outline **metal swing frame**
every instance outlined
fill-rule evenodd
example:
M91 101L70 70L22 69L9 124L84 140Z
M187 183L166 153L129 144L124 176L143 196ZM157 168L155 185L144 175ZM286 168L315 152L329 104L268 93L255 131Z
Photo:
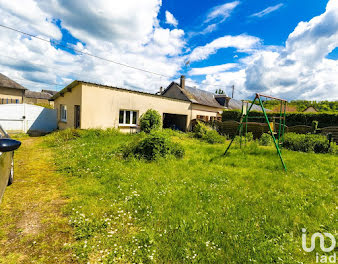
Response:
M247 124L249 118L262 118L261 116L257 117L258 116L249 116L249 112L255 103L257 99L261 107L264 117L265 121L268 125L269 131L272 138L283 167L286 172L287 169L281 154L281 147L284 141L285 124L286 116L286 112L287 100L257 93L249 108L245 107L244 108L244 104L248 105L248 102L243 102L242 109L242 114L238 128L231 141L224 153L226 155L237 135L240 134L240 144L242 144L242 140L241 138L243 130L243 126L245 123L245 137L247 133ZM274 117L274 119L279 119L279 123L278 136L276 139L274 132L270 124L269 119L266 113L261 97L269 98L280 101L280 112L279 117ZM281 125L283 121L283 126ZM245 139L246 141L246 136Z

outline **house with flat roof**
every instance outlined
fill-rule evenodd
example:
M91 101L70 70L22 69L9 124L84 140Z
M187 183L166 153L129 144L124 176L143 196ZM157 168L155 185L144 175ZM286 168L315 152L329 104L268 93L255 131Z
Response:
M52 97L54 101L54 107L58 113L58 129L75 128L87 129L92 128L117 128L124 132L135 132L139 130L139 117L149 109L155 109L162 115L165 126L170 126L180 130L185 131L189 128L191 117L190 103L186 101L178 99L168 98L159 95L98 84L76 80L74 81Z

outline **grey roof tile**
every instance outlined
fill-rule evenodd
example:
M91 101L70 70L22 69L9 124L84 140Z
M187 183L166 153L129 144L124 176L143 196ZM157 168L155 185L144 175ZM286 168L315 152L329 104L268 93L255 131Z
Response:
M6 76L0 73L0 87L12 88L17 89L23 90L27 90L26 88L17 83Z

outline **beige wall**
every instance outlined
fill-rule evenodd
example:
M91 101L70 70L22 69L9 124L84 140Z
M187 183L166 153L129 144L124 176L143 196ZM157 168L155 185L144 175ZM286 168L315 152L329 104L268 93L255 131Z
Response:
M57 111L58 125L59 129L74 128L74 106L77 105L81 105L81 97L82 84L78 84L78 85L72 88L71 92L66 92L63 96L59 96L54 102L54 107ZM67 106L67 122L64 122L60 120L60 105L62 104ZM81 106L81 113L83 107ZM82 117L82 112L81 115Z
M163 113L187 115L187 128L189 128L190 122L190 116L191 112L190 107L190 103L178 100L168 98L164 98L156 95L149 95L131 91L128 91L111 88L100 87L95 85L83 84L82 89L82 107L81 128L104 128L115 127L127 132L135 131L135 128L127 126L119 126L119 110L131 110L138 111L138 118L149 109L156 109L163 117Z
M18 99L20 104L22 101L24 90L17 89L11 88L0 87L0 102L1 104L1 99L14 99L12 100Z
M207 106L195 104L192 104L192 119L196 119L197 117L197 115L208 116L210 120L210 117L213 117L219 116L221 115L217 112L221 112L225 109L221 108L218 108Z
M124 132L136 132L139 127L127 126L121 126L119 123L119 110L130 110L138 112L138 118L149 109L154 109L160 113L163 118L163 113L178 114L187 116L187 129L189 130L191 126L191 120L196 118L197 115L212 116L217 116L217 112L224 109L192 104L190 102L175 99L162 97L157 95L144 94L134 91L129 91L84 83L80 83L69 92L65 92L64 96L60 96L54 100L54 108L57 109L58 119L58 125L60 129L74 128L74 105L81 105L81 124L80 128L84 129L95 128L118 128ZM60 121L60 105L63 104L67 106L67 122Z

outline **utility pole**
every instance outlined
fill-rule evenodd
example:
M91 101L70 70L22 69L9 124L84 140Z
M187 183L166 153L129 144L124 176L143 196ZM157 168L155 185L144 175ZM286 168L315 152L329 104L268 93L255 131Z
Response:
M232 98L234 98L234 91L235 87L236 86L232 85Z

